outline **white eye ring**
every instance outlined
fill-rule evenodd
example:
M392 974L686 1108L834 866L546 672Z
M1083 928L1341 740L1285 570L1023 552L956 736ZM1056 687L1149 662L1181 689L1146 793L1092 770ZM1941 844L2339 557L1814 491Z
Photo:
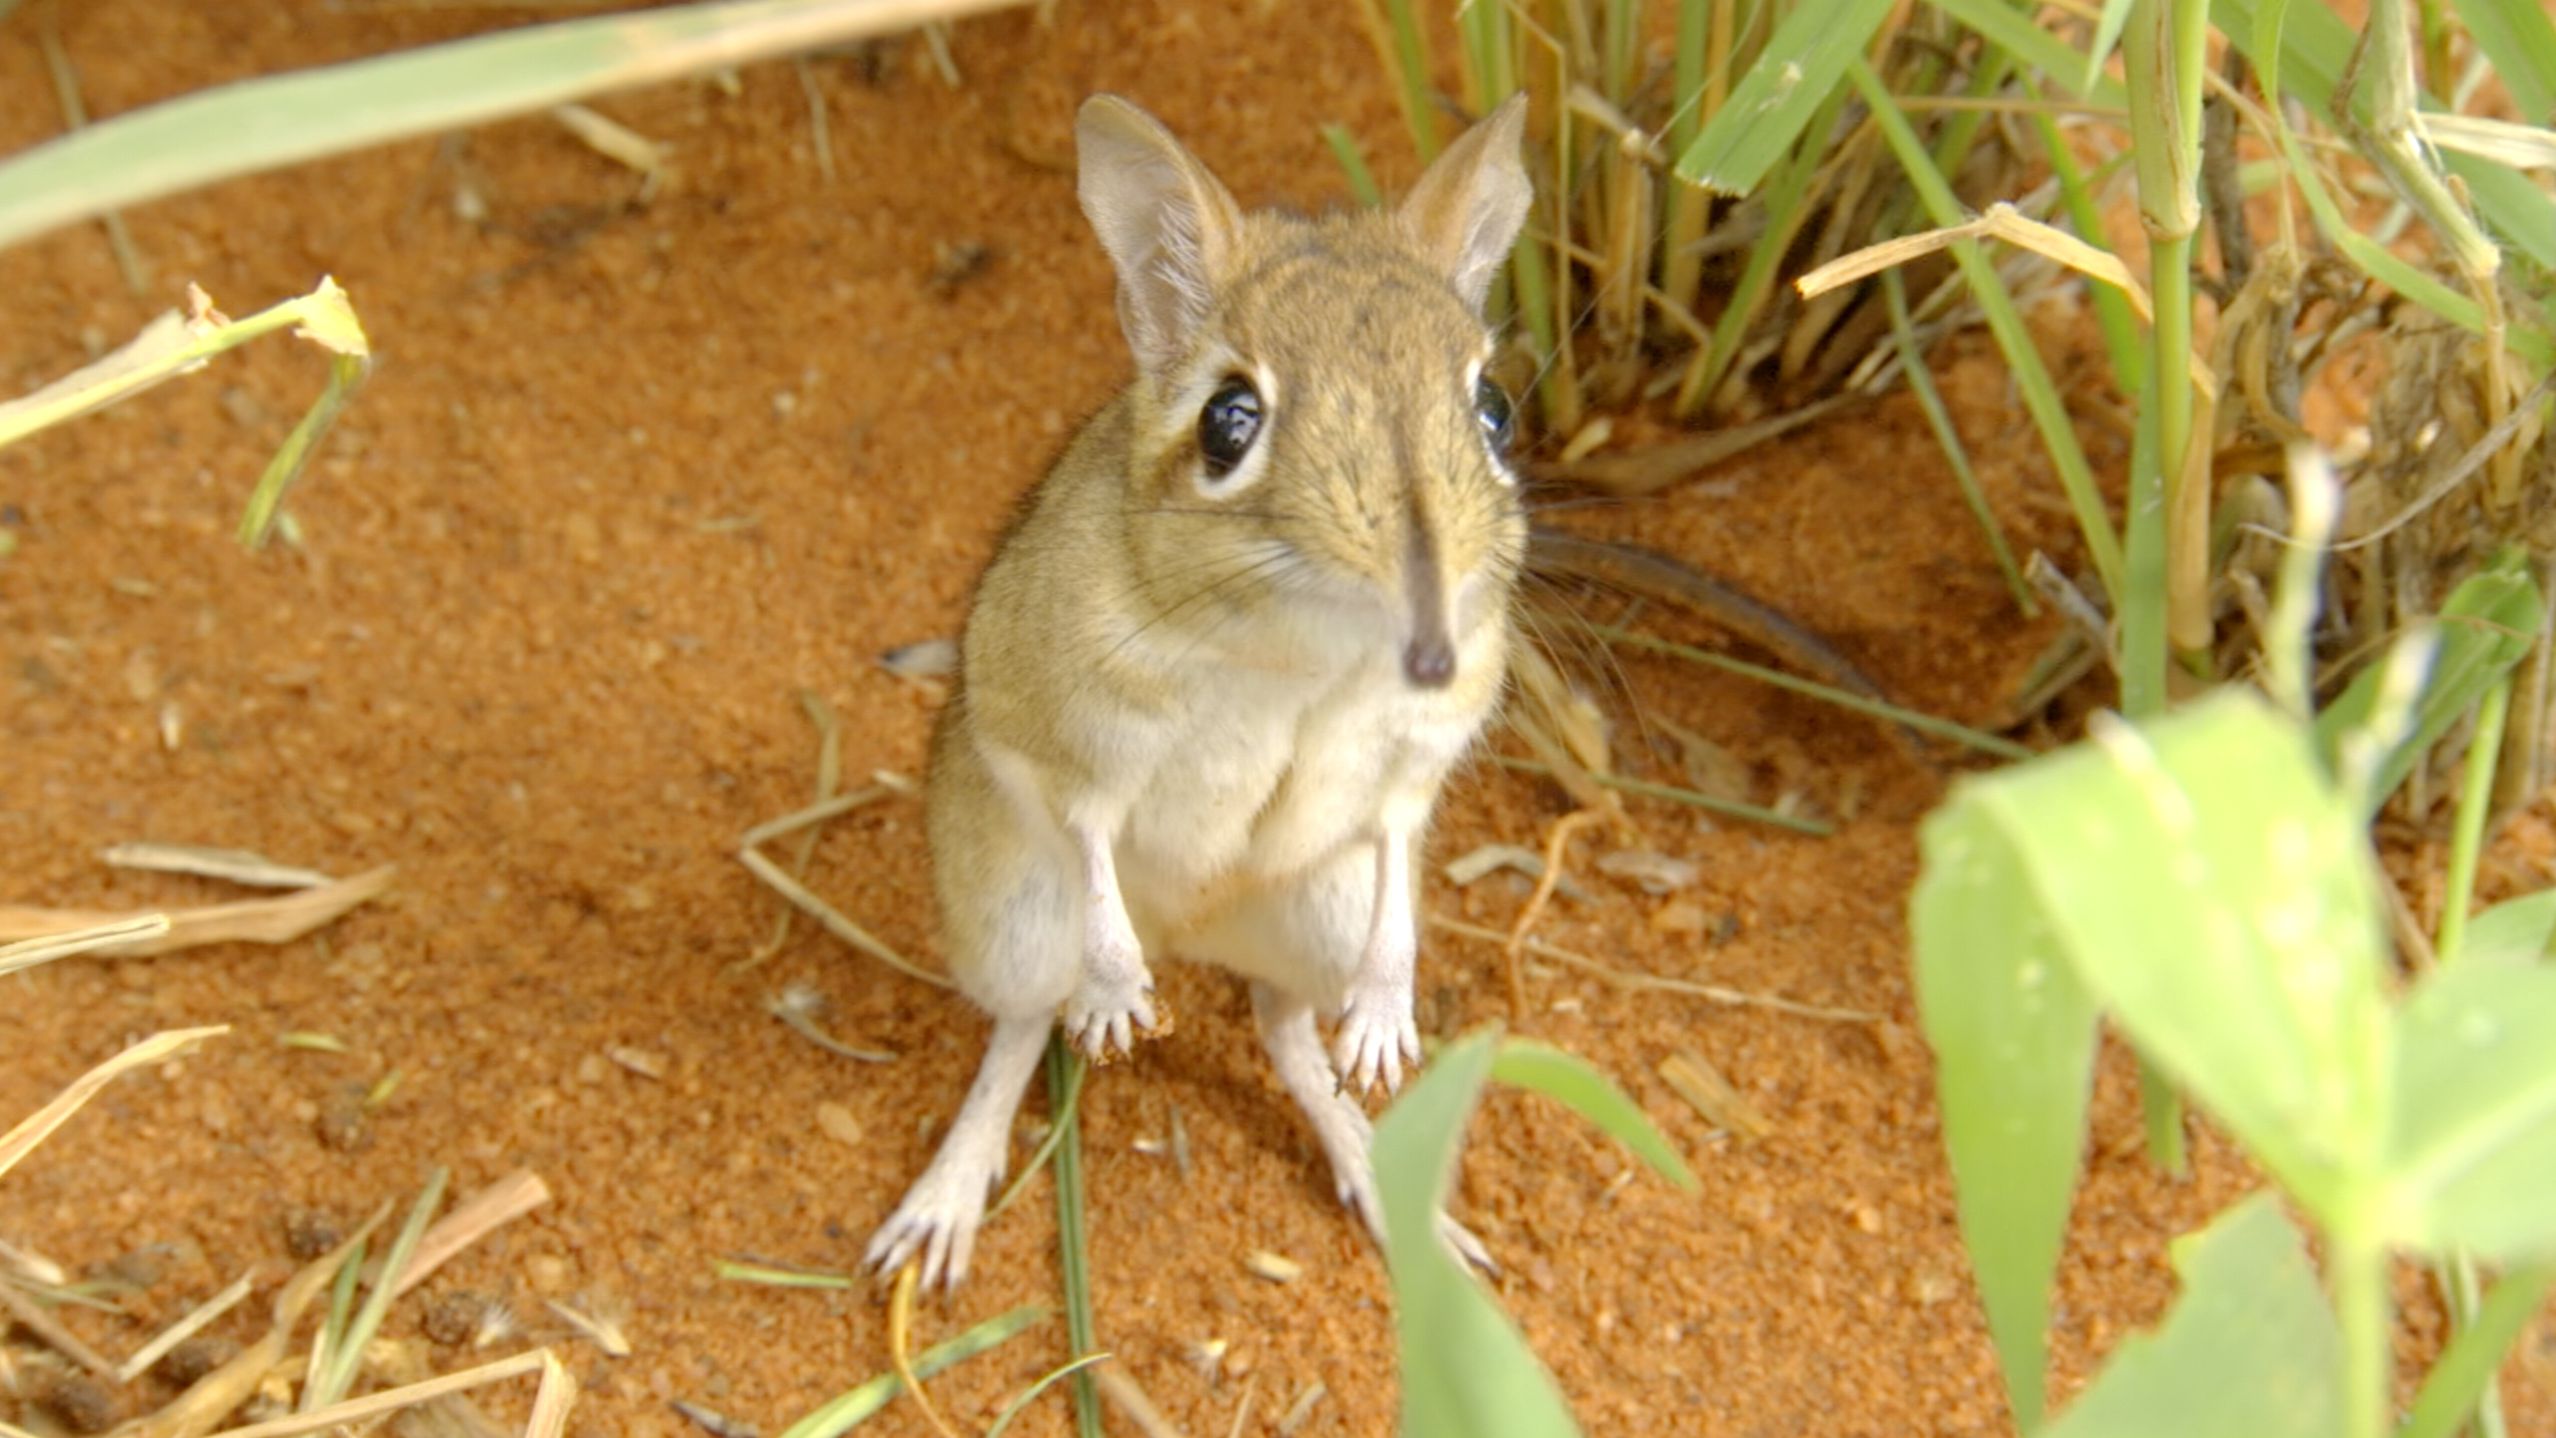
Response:
M1465 383L1484 446L1495 474L1504 485L1515 487L1519 478L1509 459L1508 446L1514 432L1514 404L1505 390L1487 377L1484 361L1476 360L1467 369Z

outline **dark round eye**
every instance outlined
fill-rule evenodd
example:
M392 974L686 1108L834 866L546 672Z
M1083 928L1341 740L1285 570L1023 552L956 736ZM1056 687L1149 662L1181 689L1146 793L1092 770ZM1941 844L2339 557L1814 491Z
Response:
M1201 410L1198 422L1198 440L1208 475L1219 478L1231 472L1244 459L1261 428L1263 417L1262 399L1247 378L1229 377L1214 391Z
M1487 442L1494 453L1506 453L1514 437L1514 415L1512 403L1506 392L1488 375L1477 378L1475 397L1476 412Z

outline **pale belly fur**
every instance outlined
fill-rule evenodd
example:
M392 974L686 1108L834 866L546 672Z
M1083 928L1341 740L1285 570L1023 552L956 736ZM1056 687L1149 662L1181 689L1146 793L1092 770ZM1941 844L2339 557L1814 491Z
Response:
M1344 675L1326 689L1273 676L1236 679L1199 698L1167 745L1126 818L1115 850L1122 890L1132 916L1151 942L1173 940L1245 894L1281 883L1378 834L1387 807L1401 797L1399 780L1428 749L1454 757L1479 722L1468 717L1432 715L1395 676Z

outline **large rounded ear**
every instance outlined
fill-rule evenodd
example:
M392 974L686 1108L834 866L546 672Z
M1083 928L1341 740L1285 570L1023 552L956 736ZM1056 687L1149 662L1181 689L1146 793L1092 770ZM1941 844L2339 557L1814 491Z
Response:
M1228 274L1242 216L1230 194L1159 122L1123 98L1102 93L1085 101L1077 119L1078 193L1082 207L1118 275L1117 305L1121 326L1142 372L1157 373L1186 350L1211 307L1214 292Z
M1399 217L1425 256L1439 266L1468 305L1478 313L1484 305L1493 277L1515 242L1534 196L1520 153L1528 97L1520 91L1474 125L1429 167L1399 208Z

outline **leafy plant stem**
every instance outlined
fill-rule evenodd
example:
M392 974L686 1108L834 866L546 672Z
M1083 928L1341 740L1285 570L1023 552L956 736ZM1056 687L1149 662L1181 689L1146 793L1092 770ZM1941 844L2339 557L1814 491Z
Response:
M2511 687L2509 674L2486 691L2480 702L2468 750L2460 800L2454 817L2444 899L2435 940L2436 962L2443 964L2456 962L2463 947L2484 833L2492 805L2494 782L2503 744ZM2445 1258L2439 1265L2454 1331L2463 1337L2479 1330L2481 1316L2476 1265L2463 1253ZM2488 1376L2473 1409L2479 1438L2500 1438L2504 1431L2499 1394Z
M2479 861L2508 712L2511 683L2509 674L2488 689L2480 703L2468 750L2462 790L2454 820L2444 900L2435 942L2437 961L2443 964L2454 962L2463 944Z
M2388 1429L2392 1361L2384 1246L2366 1234L2347 1227L2329 1233L2328 1263L2342 1341L2345 1428L2343 1438L2383 1438Z
M2168 697L2168 610L2169 528L2166 468L2159 462L2162 416L2158 390L2177 387L2160 381L2160 365L2142 364L2146 382L2140 391L2125 516L2124 575L2117 602L2119 619L2114 639L2123 710L2133 718L2153 718L2165 710ZM2145 1147L2150 1159L2167 1173L2183 1173L2186 1162L2182 1098L2143 1051L2138 1066Z
M2196 236L2190 231L2177 236L2151 236L2151 286L2156 300L2149 373L2154 376L2158 410L2158 439L2154 459L2162 482L2151 489L2164 506L2167 624L2160 637L2169 645L2173 663L2206 678L2209 662L2208 583L2208 500L2206 479L2195 483L2193 458L2194 392L2191 380L2192 317L2191 268Z

